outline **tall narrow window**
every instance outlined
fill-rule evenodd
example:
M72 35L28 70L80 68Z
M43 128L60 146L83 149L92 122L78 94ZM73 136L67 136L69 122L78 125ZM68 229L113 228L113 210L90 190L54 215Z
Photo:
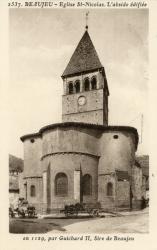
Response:
M69 94L73 94L73 83L71 81L69 84Z
M32 185L30 187L30 195L31 197L35 197L36 196L36 192L35 187L36 186Z
M112 196L113 194L113 185L110 181L107 185L107 196Z
M27 199L27 182L25 183L24 184L25 196L26 201Z
M55 178L55 194L59 196L64 196L68 194L68 179L66 175L67 174L62 173L58 173Z
M90 83L88 78L86 78L84 82L84 89L85 91L89 91L90 87Z
M97 88L97 84L96 77L93 77L91 81L91 89L94 90Z
M91 195L92 193L92 177L88 174L87 174L83 176L83 181L82 185L83 191L83 195Z
M80 81L76 81L75 87L76 91L76 93L79 93L80 91Z

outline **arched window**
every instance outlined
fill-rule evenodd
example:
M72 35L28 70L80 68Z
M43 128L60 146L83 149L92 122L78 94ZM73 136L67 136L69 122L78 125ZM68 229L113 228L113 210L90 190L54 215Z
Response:
M36 195L36 190L34 185L31 185L30 188L30 195L31 197L35 197Z
M97 88L97 82L96 77L93 77L91 81L91 89L94 90Z
M68 179L66 175L67 174L62 173L58 173L55 178L55 194L59 196L64 196L68 194Z
M76 81L75 87L76 91L76 93L79 93L80 91L80 81Z
M85 174L83 177L83 181L82 185L83 189L83 195L91 195L92 193L92 178L89 174Z
M69 94L73 94L73 83L71 81L69 84Z
M88 78L86 78L84 82L84 89L85 91L89 91L90 87L90 83Z
M112 196L113 194L113 185L110 181L107 185L107 196Z

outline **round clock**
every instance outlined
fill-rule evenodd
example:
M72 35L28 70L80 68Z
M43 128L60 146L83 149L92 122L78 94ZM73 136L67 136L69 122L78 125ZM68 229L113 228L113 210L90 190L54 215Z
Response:
M78 99L78 104L81 106L85 104L86 103L86 99L85 96L80 96Z

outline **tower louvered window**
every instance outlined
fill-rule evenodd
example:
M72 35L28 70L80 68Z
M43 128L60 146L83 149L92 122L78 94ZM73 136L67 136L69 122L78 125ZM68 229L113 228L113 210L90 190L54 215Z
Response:
M88 78L86 79L85 80L84 85L84 89L85 91L89 91L90 89L90 83Z
M69 94L73 94L73 84L74 83L70 82L68 88L69 86Z
M76 91L76 93L79 93L80 91L80 81L76 81L75 87Z
M96 90L97 86L97 82L95 77L93 77L91 81L91 88L92 90Z

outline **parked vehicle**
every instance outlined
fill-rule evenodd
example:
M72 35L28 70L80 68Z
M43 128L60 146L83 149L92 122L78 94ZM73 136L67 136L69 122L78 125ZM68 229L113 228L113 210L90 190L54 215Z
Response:
M90 206L86 204L82 203L78 203L70 205L65 205L64 210L59 211L61 212L65 212L64 213L66 217L73 216L77 216L79 212L80 213L87 213L92 216L99 216L99 212L100 206L98 204Z
M20 218L26 218L24 217L33 218L37 217L36 210L34 206L28 203L28 201L24 199L19 199L18 206L16 209L14 209L10 207L9 210L9 216L13 218L14 217L16 217L16 215Z

